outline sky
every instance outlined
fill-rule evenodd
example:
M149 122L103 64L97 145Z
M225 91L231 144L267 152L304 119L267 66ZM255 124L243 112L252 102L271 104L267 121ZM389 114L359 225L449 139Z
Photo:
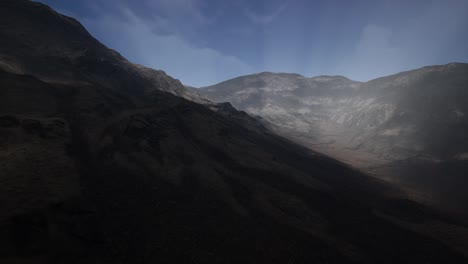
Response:
M308 77L320 75L342 75L354 80L363 81L429 65L457 62L468 62L468 0L291 0L73 0L41 0L61 13L78 19L94 37L110 48L114 49L131 61L149 67L162 70L186 84L197 87L210 85L239 76L265 71L298 73Z

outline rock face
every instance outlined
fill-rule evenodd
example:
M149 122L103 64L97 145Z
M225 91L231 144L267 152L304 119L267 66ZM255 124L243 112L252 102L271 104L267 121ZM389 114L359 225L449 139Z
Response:
M362 83L356 82L340 76L323 76L308 78L295 74L283 74L263 73L236 78L216 85L199 89L201 94L216 102L229 101L237 108L258 116L277 132L306 146L327 154L359 168L384 176L389 179L405 183L407 177L401 177L401 173L391 173L404 161L409 170L408 164L425 162L429 166L442 161L465 163L462 158L468 150L468 64L452 63L447 65L426 67ZM442 173L438 182L453 183L452 187L458 190L460 173L446 175ZM420 184L410 184L412 187L425 184L424 171L412 170L413 180L417 178ZM450 202L458 203L459 193L453 197L448 197ZM459 205L468 204L468 195L464 199ZM432 186L430 193L438 189Z
M205 101L162 72L134 65L93 39L77 21L59 14L42 4L18 0L0 1L0 237L0 263L315 263L409 263L467 263L467 231L462 221L410 200L390 185L363 174L337 161L302 147L272 133L255 119L227 104L197 104Z

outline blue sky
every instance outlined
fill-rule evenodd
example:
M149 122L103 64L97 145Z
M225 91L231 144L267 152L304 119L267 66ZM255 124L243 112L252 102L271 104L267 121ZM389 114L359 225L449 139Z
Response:
M265 71L298 73L310 77L318 75L343 75L355 80L363 81L423 66L453 62L468 62L468 0L361 0L323 0L319 1L305 0L83 0L41 0L60 12L78 19L96 38L109 47L116 50L132 62L165 71L185 84L199 87L213 84L242 75Z

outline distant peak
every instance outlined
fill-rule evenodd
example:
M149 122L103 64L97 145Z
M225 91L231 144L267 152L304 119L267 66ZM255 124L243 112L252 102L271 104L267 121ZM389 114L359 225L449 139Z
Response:
M446 66L468 66L468 63L458 62L453 62L446 64Z
M351 81L350 79L344 76L338 75L321 75L310 78L316 81L331 81L336 80Z
M305 77L301 75L296 73L292 73L278 72L261 72L259 73L253 74L253 76L257 75L258 76L272 76L289 77Z
M421 67L423 68L415 69L416 70L420 70L429 69L433 70L434 69L439 69L443 70L448 69L460 67L467 67L468 65L468 63L453 62L449 63L440 65L432 65Z

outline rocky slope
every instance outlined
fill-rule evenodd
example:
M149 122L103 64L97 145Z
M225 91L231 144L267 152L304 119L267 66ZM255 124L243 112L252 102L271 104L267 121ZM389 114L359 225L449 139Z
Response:
M161 71L146 68L140 65L132 64L115 51L108 49L89 34L78 21L70 17L62 16L47 6L39 3L24 1L1 1L0 6L2 10L0 37L2 41L0 48L0 68L19 74L29 74L49 82L66 83L75 82L99 84L104 87L114 89L125 89L125 87L133 86L132 92L149 93L155 89L163 90L190 100L198 101L197 95L188 90L177 80L171 78ZM6 13L13 8L22 13L21 17Z
M0 155L0 263L311 263L410 263L467 263L467 226L460 220L411 201L394 188L332 159L299 146L272 133L255 119L227 104L201 104L185 99L206 102L184 88L180 83L162 72L143 68L130 63L92 38L78 22L37 3L19 0L4 0L0 4Z
M237 108L260 117L277 132L306 146L332 156L364 170L369 171L404 184L406 179L399 174L389 173L389 167L399 166L402 161L418 160L433 163L456 160L461 163L468 150L468 120L465 115L468 111L468 64L452 63L447 65L426 67L362 83L356 82L340 76L323 76L308 78L295 74L283 74L263 73L241 77L198 90L201 94L216 102L230 101ZM448 183L453 182L453 187L457 187L460 181L454 179L461 176L441 174L442 180ZM423 171L413 170L414 178L420 177L419 182L423 184L425 180ZM464 202L458 203L457 198L453 197L449 200L460 205L468 204Z

